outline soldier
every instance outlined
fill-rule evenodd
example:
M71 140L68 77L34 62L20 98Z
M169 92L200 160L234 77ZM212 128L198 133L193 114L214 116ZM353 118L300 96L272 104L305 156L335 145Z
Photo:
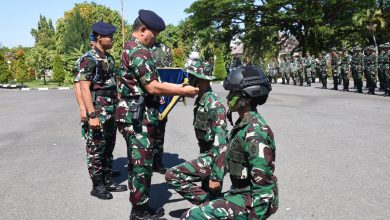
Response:
M275 160L275 145L273 133L261 115L257 112L256 107L265 103L268 97L271 87L262 70L249 66L233 68L228 77L224 82L224 88L230 91L227 97L229 109L234 112L238 112L239 118L235 124L230 134L225 160L232 184L231 189L225 194L223 198L206 202L187 211L182 215L181 219L264 219L275 213L278 207L278 198L277 179L273 174L275 168L274 164Z
M304 78L304 59L302 57L302 52L299 51L298 53L297 64L298 74L299 82L299 86L303 86Z
M318 78L320 83L321 81L322 83L322 78L321 71L320 62L322 58L322 54L320 53L318 53L318 55L315 59L315 67L316 75ZM315 82L315 76L313 79L313 82Z
M334 86L332 89L333 90L338 90L339 77L338 68L338 59L337 50L334 46L332 49L331 47L331 61L330 59L332 70L332 75Z
M390 43L388 42L384 44L383 47L385 51L385 53L383 57L384 63L384 79L385 83L384 88L385 91L384 96L390 96Z
M285 59L285 55L287 54L283 53L279 56L282 56L280 57L281 61L279 63L279 72L281 76L282 80L282 84L285 84L285 75L286 71L285 67L286 69L285 61L286 63Z
M377 82L376 74L377 68L376 55L374 51L375 51L373 46L369 46L367 49L367 55L365 61L365 65L368 89L369 90L366 94L375 95L375 90Z
M349 91L349 77L348 79L349 69L350 57L349 57L347 49L344 46L342 49L342 57L340 63L340 70L343 83L343 91Z
M327 89L328 70L327 55L326 51L321 51L322 57L320 61L320 71L322 83L322 89Z
M384 88L385 82L385 78L384 71L385 73L384 62L384 56L386 52L384 48L383 44L380 44L378 48L379 48L378 63L378 74L379 84L380 86L379 91L385 91Z
M305 63L305 75L307 86L310 87L311 85L312 75L312 71L313 61L311 57L309 52L307 50L306 54Z
M115 145L116 131L116 127L114 121L114 114L117 102L116 95L116 88L114 72L114 58L106 51L112 48L114 40L113 35L116 30L116 28L110 24L101 21L96 23L92 26L94 38L96 42L93 48L77 61L76 70L80 77L80 90L83 102L86 108L86 113L89 123L85 128L87 142L86 144L88 171L93 183L91 195L101 199L113 199L111 192L119 192L128 190L125 185L119 185L112 181L112 162L113 158L112 153Z
M356 82L357 90L354 92L358 93L362 93L363 81L362 82L363 77L364 65L364 56L361 51L363 49L357 46L353 50L354 53L352 57L351 65L352 73L355 77L357 81Z
M192 203L198 205L208 200L218 197L221 192L224 173L223 174L224 158L225 152L227 148L227 135L226 108L221 99L217 94L213 92L210 86L210 81L215 78L212 75L212 65L208 62L203 62L199 59L194 59L187 69L187 71L190 75L190 84L194 85L198 84L199 88L199 93L195 102L194 115L194 123L195 132L200 148L200 156L196 159L183 163L168 170L165 175L167 183L181 195ZM197 181L202 181L202 186L200 187L193 183Z
M154 59L151 54L150 48L155 44L155 40L158 34L165 29L165 23L162 18L152 11L146 10L139 10L139 15L135 20L133 26L133 31L130 38L125 44L121 61L122 68L119 74L118 86L119 98L119 102L115 117L120 132L126 141L128 157L128 178L130 193L129 199L132 204L132 209L130 215L130 219L157 219L164 215L164 211L161 207L155 210L149 207L149 200L153 158L153 149L156 132L156 127L158 123L158 110L160 103L160 96L172 96L176 95L189 97L193 97L198 93L198 89L191 86L179 86L175 84L160 82Z
M299 80L298 71L298 60L297 56L299 55L295 54L293 56L293 61L292 59L290 70L291 68L291 76L293 80L293 84L296 85Z
M164 144L165 130L168 117L166 116L163 120L159 120L156 128L156 132L155 141L153 149L153 161L152 170L161 174L165 174L166 170L162 162L164 150L163 146ZM152 49L152 55L156 60L156 66L161 68L170 67L172 64L172 51L169 47L162 43L156 43Z

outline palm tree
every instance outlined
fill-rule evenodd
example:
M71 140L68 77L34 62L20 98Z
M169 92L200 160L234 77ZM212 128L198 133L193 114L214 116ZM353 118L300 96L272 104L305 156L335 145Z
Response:
M372 35L374 41L376 54L378 54L377 42L376 41L375 33L378 27L380 28L378 29L382 29L385 27L386 23L385 19L383 18L382 13L380 9L367 9L366 11L362 11L357 13L352 17L353 23L357 26L361 28L366 28Z

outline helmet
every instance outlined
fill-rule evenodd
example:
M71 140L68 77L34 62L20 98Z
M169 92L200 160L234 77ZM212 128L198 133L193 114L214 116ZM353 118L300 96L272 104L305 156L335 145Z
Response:
M198 78L208 80L210 81L216 78L212 75L213 71L213 66L210 62L206 61L202 61L202 60L198 58L191 60L187 67L185 71L192 75L197 77Z
M248 96L252 98L262 97L268 95L272 89L271 85L267 80L263 70L254 66L247 65L247 66L236 67L231 69L230 73L226 79L224 80L223 87L231 92L235 91L237 92L241 92L243 96Z

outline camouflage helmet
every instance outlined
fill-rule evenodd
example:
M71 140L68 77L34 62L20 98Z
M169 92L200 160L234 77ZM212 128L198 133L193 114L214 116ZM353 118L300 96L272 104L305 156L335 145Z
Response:
M337 48L335 47L333 47L332 46L331 51L336 51L337 53Z
M213 66L210 62L206 61L202 61L201 59L196 58L191 61L186 68L186 72L195 76L198 78L208 80L212 80L216 78L212 75L213 73Z

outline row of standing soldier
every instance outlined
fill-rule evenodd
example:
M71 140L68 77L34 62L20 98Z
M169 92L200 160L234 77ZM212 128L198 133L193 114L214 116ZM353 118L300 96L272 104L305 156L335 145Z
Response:
M379 87L378 91L383 91L385 96L390 96L390 43L379 44L379 54L378 57L373 46L366 47L364 51L361 47L353 47L349 52L346 48L342 48L340 55L336 48L332 48L329 53L322 51L317 58L314 57L307 53L303 58L300 52L295 53L292 60L285 54L281 54L281 60L279 64L275 61L270 62L267 67L268 76L269 80L275 82L278 77L282 77L282 84L292 81L294 85L298 85L303 86L304 80L309 87L313 81L314 83L317 76L322 84L322 88L327 88L328 70L330 71L333 81L333 90L338 90L338 85L343 85L343 91L349 91L349 79L353 78L353 87L356 93L363 93L363 79L366 78L366 87L368 90L367 94L374 95L379 80Z

